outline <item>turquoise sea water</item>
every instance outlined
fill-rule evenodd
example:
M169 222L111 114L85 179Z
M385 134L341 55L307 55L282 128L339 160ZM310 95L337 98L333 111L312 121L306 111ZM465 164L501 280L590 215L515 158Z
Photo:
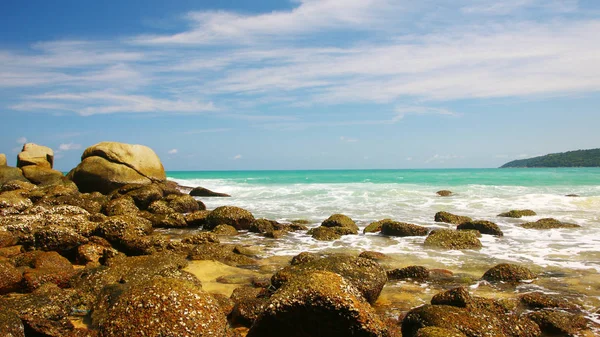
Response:
M169 172L168 176L177 179L185 180L202 179L225 179L236 183L259 184L280 184L343 183L380 183L419 184L443 186L456 186L472 184L483 185L534 186L575 186L596 185L600 184L600 168L544 168L542 169L416 169L394 170L309 170L287 171L181 171Z

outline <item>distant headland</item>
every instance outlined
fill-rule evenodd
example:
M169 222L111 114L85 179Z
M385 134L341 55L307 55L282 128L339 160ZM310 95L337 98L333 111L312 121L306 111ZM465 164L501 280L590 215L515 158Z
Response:
M500 168L532 168L555 167L600 167L600 149L591 149L587 150L579 150L560 153L555 153L532 158L512 161L501 166Z

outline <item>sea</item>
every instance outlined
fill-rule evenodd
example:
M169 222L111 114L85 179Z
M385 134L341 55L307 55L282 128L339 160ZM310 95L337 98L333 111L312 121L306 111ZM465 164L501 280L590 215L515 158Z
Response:
M262 258L290 257L301 252L358 254L363 251L377 251L390 256L389 267L402 267L413 265L444 269L471 277L467 285L473 289L490 285L477 281L485 270L499 263L513 263L523 265L542 275L541 280L523 285L517 292L537 290L577 297L593 313L600 303L600 168L532 168L526 169L410 169L388 170L305 170L273 171L167 171L167 177L183 186L195 187L201 186L214 191L230 194L231 198L198 198L210 209L225 205L233 205L249 210L257 218L265 218L282 222L306 220L309 228L316 227L332 214L341 213L353 219L361 229L360 235L348 235L334 241L317 241L303 231L290 233L279 239L267 239L251 232L223 239L227 242L257 247ZM480 239L484 247L478 250L445 250L429 248L422 245L426 237L386 237L376 233L363 235L362 229L372 222L388 218L399 221L425 226L431 229L456 227L450 224L435 222L434 215L438 210L496 223L505 234L501 237L483 235ZM553 218L570 223L579 224L581 228L539 230L522 228L520 224L537 220L543 218ZM496 216L500 213L517 209L532 209L538 215L515 219ZM448 198L435 194L439 190L449 190L453 192ZM426 295L418 301L427 302Z

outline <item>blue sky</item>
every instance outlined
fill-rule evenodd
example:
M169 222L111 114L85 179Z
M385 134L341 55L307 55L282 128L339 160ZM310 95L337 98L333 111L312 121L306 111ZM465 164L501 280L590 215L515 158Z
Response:
M167 170L496 167L509 160L562 151L600 147L600 37L600 2L593 0L439 0L411 1L407 0L177 1L4 0L0 4L0 153L6 153L12 166L23 142L33 142L54 148L57 168L65 171L76 166L85 147L107 140L148 145L157 152Z

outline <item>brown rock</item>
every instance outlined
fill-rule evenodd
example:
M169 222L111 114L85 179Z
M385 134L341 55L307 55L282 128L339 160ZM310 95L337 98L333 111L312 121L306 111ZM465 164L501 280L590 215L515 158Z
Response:
M201 187L196 187L189 192L189 195L199 197L230 197L230 195L224 193L214 192L208 189Z
M25 178L27 178L31 182L37 185L47 185L58 184L62 182L65 178L62 172L49 168L42 166L32 165L22 167L22 171Z
M7 260L0 258L0 295L12 292L18 291L21 287L21 283L23 276L21 272L11 263Z
M528 269L524 267L513 264L504 263L497 265L485 272L482 278L485 280L497 282L501 281L506 282L519 282L525 280L531 280L536 278L536 275Z
M451 213L442 211L435 213L434 219L436 222L440 222L454 224L458 225L463 224L463 223L472 221L471 217L455 215Z
M472 221L466 222L457 226L457 230L476 230L482 234L494 235L497 236L503 236L503 233L499 227L494 223L489 221L481 220Z
M429 271L426 267L420 266L410 266L403 268L399 269L395 269L387 271L387 275L388 279L393 280L397 280L410 279L418 281L428 280L429 276Z
M226 336L228 329L227 321L214 297L198 288L192 284L179 280L167 278L158 278L132 286L121 294L107 310L107 318L100 327L103 336L107 337L118 336L194 336Z
M3 185L8 182L15 181L21 181L30 182L23 176L22 171L20 168L5 166L0 166L0 185Z
M453 193L452 191L446 190L439 190L441 191L437 191L436 194L443 197L451 196Z
M184 243L192 244L215 243L220 243L220 242L218 238L214 233L210 232L204 232L196 234L183 238L182 241Z
M308 231L307 234L312 236L315 239L321 241L331 241L336 240L341 238L341 234L338 233L335 228L332 228L321 226L320 227L314 228Z
M25 337L24 328L23 324L21 320L17 314L12 310L4 306L0 306L0 335L8 337Z
M194 212L200 210L205 210L206 208L202 202L195 200L192 196L186 195L172 195L167 197L168 202L168 206L176 212L183 213L189 213Z
M23 147L17 158L17 167L22 168L31 165L35 165L49 168L53 168L54 155L52 149L32 143L26 143Z
M425 246L438 247L448 249L455 249L459 250L464 249L477 249L483 247L476 234L471 231L460 231L444 229L436 229L431 232L424 242Z
M7 166L7 162L6 155L2 153L0 153L0 166Z
M234 290L230 298L234 302L234 306L231 315L232 322L249 327L251 326L262 312L268 301L268 294L264 289L251 287L238 287Z
M580 332L588 327L588 320L583 315L570 313L569 312L545 309L528 314L527 317L534 321L544 333L555 335L568 336L577 336L579 332Z
M425 227L412 224L394 221L388 221L382 224L381 234L389 236L405 237L408 236L426 236L429 230Z
M67 259L55 252L42 252L33 258L32 263L33 269L26 270L23 275L26 287L31 291L38 288L46 283L53 283L61 287L68 287L70 278L76 273L72 265Z
M217 235L229 236L233 236L238 235L238 231L232 226L224 224L215 227L215 228L211 231Z
M248 333L247 337L261 337L280 336L283 331L289 337L312 336L327 336L334 337L357 336L377 336L384 337L389 336L389 332L368 303L363 300L359 292L345 279L339 275L326 271L308 271L290 280L273 294L262 313L256 320Z
M383 260L387 258L387 255L384 254L379 252L371 251L364 251L359 254L359 257L364 258L366 258L371 260L378 261Z
M538 220L535 222L531 222L525 223L520 225L521 227L529 229L537 229L541 230L546 229L571 228L580 228L581 226L576 224L568 223L563 222L552 218L544 218Z
M164 182L166 178L165 172L159 158L150 148L140 145L135 145L112 142L102 142L88 148L83 153L81 163L69 173L69 177L76 183L82 193L96 191L106 194L122 186L129 184L150 184L154 182Z
M107 202L104 206L103 212L108 216L129 215L129 216L137 214L139 210L136 205L132 198L128 196L114 199Z
M185 219L189 227L200 227L205 225L207 220L208 214L210 214L210 211L204 210L200 210L202 211L196 211L185 215Z
M217 226L221 224L225 224L230 225L234 227L239 230L247 230L254 221L255 219L253 215L248 211L238 207L232 206L221 206L212 211L206 218L206 223L204 226L205 229L212 229Z

